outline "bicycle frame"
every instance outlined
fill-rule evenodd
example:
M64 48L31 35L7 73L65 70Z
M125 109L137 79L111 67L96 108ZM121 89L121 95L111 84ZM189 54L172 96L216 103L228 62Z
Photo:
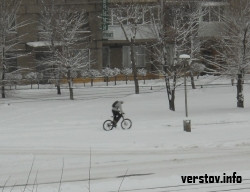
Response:
M130 129L132 125L132 121L131 120L124 117L124 114L121 114L121 116L118 122L117 123L120 121L121 125L121 128L124 129ZM109 131L113 129L113 128L117 126L113 126L113 120L114 119L110 120L111 119L104 121L103 126L104 130ZM110 116L113 118L114 118L114 116ZM105 124L108 123L107 125ZM110 127L111 126L113 127Z

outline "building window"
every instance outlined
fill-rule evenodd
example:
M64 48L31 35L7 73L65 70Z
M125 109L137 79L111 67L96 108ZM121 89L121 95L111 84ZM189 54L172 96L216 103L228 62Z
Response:
M145 62L146 64L145 53L145 47L141 46L135 46L134 50L135 52L135 57L136 67L141 68L145 67L146 66ZM131 61L130 48L129 46L123 46L123 66L124 68L128 68L132 67Z
M102 49L102 54L103 60L102 58L103 62L103 68L109 67L110 69L110 48L108 46L104 46Z
M130 68L131 66L131 60L130 51L130 47L128 46L123 46L123 67L126 68Z
M142 46L137 46L135 50L136 63L137 67L145 67L145 48Z

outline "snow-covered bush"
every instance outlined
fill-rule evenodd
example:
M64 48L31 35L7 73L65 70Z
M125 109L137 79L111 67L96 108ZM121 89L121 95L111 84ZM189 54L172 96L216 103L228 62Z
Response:
M43 74L41 73L35 72L31 72L27 74L26 73L25 77L28 81L29 79L31 84L31 90L32 88L32 82L35 81L37 82L38 88L39 89L40 80L43 78Z
M25 78L30 80L34 80L37 79L37 73L33 72L29 72L31 73L26 74Z
M94 78L102 76L101 75L101 74L98 70L92 69L91 69L88 71L89 77Z
M131 75L132 73L132 68L125 68L120 72L123 74L127 76Z
M121 75L121 70L117 68L114 68L113 71L114 72L115 84L115 86L117 81L117 77L120 73Z
M77 78L78 74L77 75L77 71L71 71L71 77L74 78L72 79Z
M106 68L102 70L102 73L104 77L110 77L114 76L114 70L110 68L106 67Z
M89 73L88 70L84 69L79 72L80 77L84 79L89 77ZM83 81L84 85L85 87L85 81Z
M197 75L198 78L200 74L200 73L204 72L205 68L205 65L200 63L193 63L192 65L191 63L190 69L193 73Z
M83 70L81 72L80 70L80 75L82 78L86 78L89 77L89 71Z
M91 86L93 86L93 79L98 77L103 76L101 74L98 70L94 69L90 69L88 72L89 76L91 79Z
M5 76L5 80L10 84L10 88L13 83L16 87L16 85L19 81L20 83L21 78L22 80L22 75L19 73L6 73Z
M138 70L138 75L142 76L146 76L147 74L147 70L143 68L139 69Z
M145 83L145 77L147 74L147 70L143 68L139 69L138 68L137 74L138 72L138 75L142 76L144 81L144 85Z
M110 77L114 76L114 72L113 69L106 67L106 68L102 70L102 73L106 80L106 83L108 87L109 77Z
M132 68L126 68L121 71L121 72L124 76L125 74L126 80L126 85L128 80L128 75L129 77L132 73Z
M113 70L114 76L116 76L120 74L121 72L121 70L117 68L114 68Z
M22 75L19 73L6 73L5 75L5 79L9 81L17 81L22 79Z

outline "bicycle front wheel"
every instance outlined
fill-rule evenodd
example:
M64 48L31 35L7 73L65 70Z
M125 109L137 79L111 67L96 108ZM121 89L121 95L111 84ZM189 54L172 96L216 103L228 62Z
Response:
M132 121L129 119L124 119L121 123L121 125L122 129L127 130L125 129L130 129L132 126Z
M113 129L113 124L111 120L106 120L103 124L103 128L105 131L109 131Z

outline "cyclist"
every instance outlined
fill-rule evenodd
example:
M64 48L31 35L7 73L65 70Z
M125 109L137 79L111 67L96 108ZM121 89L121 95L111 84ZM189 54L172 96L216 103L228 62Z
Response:
M113 121L113 126L116 127L116 125L124 113L122 109L122 104L125 102L121 101L115 101L112 105Z

